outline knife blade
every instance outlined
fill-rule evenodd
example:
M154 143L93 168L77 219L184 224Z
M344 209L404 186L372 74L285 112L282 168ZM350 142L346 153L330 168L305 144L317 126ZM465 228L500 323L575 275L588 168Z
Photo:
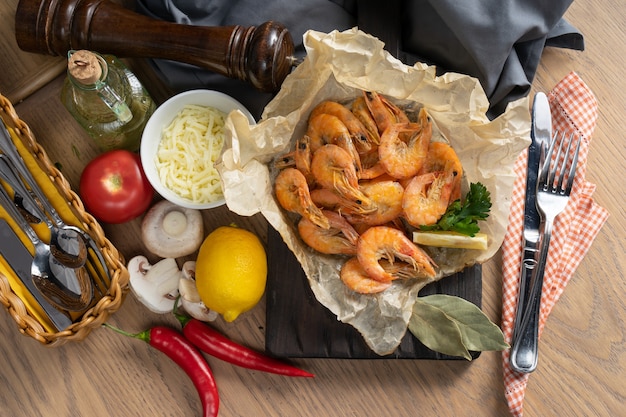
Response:
M52 306L44 297L34 284L31 273L31 266L33 257L26 247L5 219L0 219L0 254L7 262L16 275L41 307L53 326L59 331L65 330L72 324L72 320L64 313Z
M552 123L549 102L547 96L542 92L537 92L534 98L532 110L531 143L528 149L528 158L524 210L522 259L520 272L518 302L513 331L513 340L515 340L528 300L528 294L530 290L532 274L537 263L537 257L540 240L540 216L536 204L536 187L539 168L543 147L548 144L551 138Z

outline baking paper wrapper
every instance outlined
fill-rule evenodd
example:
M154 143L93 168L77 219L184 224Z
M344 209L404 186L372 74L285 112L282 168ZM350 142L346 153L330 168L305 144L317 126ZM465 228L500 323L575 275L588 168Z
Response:
M341 32L324 33L309 31L303 36L307 57L285 80L280 91L265 109L259 123L251 126L243 114L234 111L227 119L227 136L218 169L222 178L226 203L231 211L248 217L260 212L279 233L302 266L317 300L336 315L338 320L351 324L361 333L369 347L380 356L394 352L406 332L414 302L420 289L429 282L423 281L397 281L382 294L364 295L353 293L340 281L339 271L346 258L319 254L306 246L298 236L293 215L282 210L275 200L272 185L276 173L272 167L272 159L291 150L297 138L304 134L309 113L317 104L326 99L347 103L365 91L378 91L400 105L425 106L433 121L433 140L449 140L463 164L466 183L481 182L490 190L493 205L489 219L480 223L481 231L489 235L489 245L485 251L449 249L430 252L440 268L436 280L475 263L481 263L492 257L501 245L506 229L514 177L514 163L519 153L529 145L530 118L527 98L511 103L501 116L491 122L487 117L488 100L478 81L473 77L452 73L436 76L436 68L419 63L410 68L385 51L381 41L357 29ZM279 279L293 279L287 276Z

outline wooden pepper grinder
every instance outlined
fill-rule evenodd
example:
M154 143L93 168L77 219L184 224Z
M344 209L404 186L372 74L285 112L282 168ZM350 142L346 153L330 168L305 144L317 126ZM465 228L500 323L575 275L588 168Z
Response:
M138 57L167 59L195 65L231 78L235 78L250 82L257 89L264 92L276 92L295 63L293 40L288 30L281 23L270 21L256 27L230 26L211 27L185 25L157 20L134 12L108 0L19 0L15 19L16 41L23 51L64 56L71 49L86 49L123 57Z

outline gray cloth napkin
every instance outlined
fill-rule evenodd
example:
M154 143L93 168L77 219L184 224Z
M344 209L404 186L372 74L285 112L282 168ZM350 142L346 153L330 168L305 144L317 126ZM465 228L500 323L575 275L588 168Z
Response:
M402 59L406 63L411 64L418 60L436 65L440 71L455 71L478 77L490 101L492 116L503 112L508 102L524 96L529 92L544 46L556 46L582 50L584 46L582 35L562 18L572 0L416 0L404 2L406 10L402 24L402 47L406 54Z
M397 58L410 65L419 60L436 66L439 72L453 71L470 75L479 79L491 103L489 116L494 117L501 113L509 102L528 94L544 47L551 46L583 50L583 35L561 18L573 0L408 0L396 2L402 9L400 22L388 23L399 27L401 55ZM234 25L255 26L269 20L281 22L288 28L294 40L297 56L303 56L305 52L302 43L303 34L310 29L325 32L348 29L357 25L358 1L343 0L266 0L261 4L255 0L137 0L138 12L160 19L189 25L216 26ZM207 88L222 91L238 99L258 118L272 96L255 90L246 83L224 77L206 70L183 63L154 59L154 67L168 85L176 92L196 88ZM388 0L383 6L393 4L395 0Z

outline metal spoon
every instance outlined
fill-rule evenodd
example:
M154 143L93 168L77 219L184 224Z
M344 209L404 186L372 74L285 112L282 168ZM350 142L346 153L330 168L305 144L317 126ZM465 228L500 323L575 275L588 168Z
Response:
M14 201L21 199L29 203L27 205L31 214L45 222L50 232L50 238L49 245L53 255L59 262L68 267L73 268L78 268L85 264L87 257L87 251L86 246L81 234L67 225L59 227L52 223L51 221L41 209L21 180L12 163L5 154L0 154L0 177L10 185L14 192Z
M93 299L94 290L91 279L84 268L73 269L62 266L53 257L49 246L40 239L32 227L21 215L4 187L0 187L0 203L26 234L34 247L35 251L31 268L31 273L34 284L51 304L69 311L80 311L86 309Z

